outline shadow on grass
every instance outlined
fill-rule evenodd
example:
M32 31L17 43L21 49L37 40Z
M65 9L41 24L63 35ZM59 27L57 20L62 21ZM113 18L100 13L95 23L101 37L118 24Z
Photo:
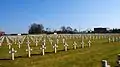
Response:
M6 58L0 58L0 60L10 60L12 59Z
M25 55L23 56L17 56L14 58L27 58L27 54L25 57Z
M31 54L31 56L37 56L42 54Z

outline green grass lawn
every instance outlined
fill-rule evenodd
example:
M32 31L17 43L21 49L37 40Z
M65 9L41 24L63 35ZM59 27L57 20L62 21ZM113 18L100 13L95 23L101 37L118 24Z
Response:
M62 43L62 39L59 39L60 41L58 45L59 46L58 48L58 52L55 54L53 51L52 47L48 41L47 40L46 47L47 47L45 55L43 56L40 54L41 52L39 48L40 48L40 43L37 48L34 43L30 43L32 44L31 46L32 50L33 48L32 55L29 59L27 56L27 52L25 51L26 49L26 43L22 44L21 48L19 50L18 46L14 45L14 46L17 51L16 55L15 53L15 57L16 57L14 61L12 60L10 60L10 54L7 52L9 52L8 47L7 45L3 45L0 49L0 67L101 67L101 60L106 60L110 63L111 67L115 67L116 62L117 58L117 54L119 54L120 52L120 46L119 42L114 42L108 43L106 39L102 39L100 40L98 39L93 41L92 39L92 45L89 49L88 47L84 48L77 48L75 51L72 47L73 41L76 41L78 44L79 45L81 40L77 39L68 39L67 42L69 46L69 50L66 52L65 53L64 48ZM87 43L88 40L83 40ZM5 41L4 44L6 44Z

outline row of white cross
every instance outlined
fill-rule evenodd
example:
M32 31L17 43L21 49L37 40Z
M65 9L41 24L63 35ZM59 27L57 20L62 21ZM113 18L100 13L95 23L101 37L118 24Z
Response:
M74 39L74 38L80 39L81 38L83 41L84 39L90 39L91 40L92 39L110 38L110 36L107 35L57 35L57 38L63 38L67 40L68 38L71 39L72 38ZM10 42L8 41L9 39L16 44L16 41L18 41L18 42L21 41L22 44L24 40L27 36L9 36L8 37L6 36L6 39L8 44ZM51 35L51 36L40 36L40 39L38 35L37 36L34 35L34 36L31 36L29 35L28 39L30 37L30 39L34 42L36 41L36 46L37 46L37 41L36 40L38 39L38 41L42 40L42 38L47 37L48 38L54 37ZM113 39L112 39L113 41L115 40L114 37L112 37ZM120 37L118 39L120 39ZM116 38L117 39L117 37ZM34 37L34 38L33 38ZM37 37L37 38L36 37ZM3 39L3 38L2 39ZM38 38L39 38L39 39ZM22 40L23 39L23 40ZM110 40L109 41L110 41ZM58 41L57 41L58 42Z
M114 37L110 38L109 36L108 41L109 43L112 42L120 41L120 37Z
M0 37L0 47L1 47L5 37Z
M16 45L16 41L18 42L18 46L20 49L20 45L24 43L22 42L24 41L26 37L21 38L22 40L18 39L18 41L17 39L13 39L6 37L7 43L7 44L9 47L10 50L11 46L10 48L11 44L9 40L9 39L12 40ZM120 39L120 37L115 37L117 38L114 37L113 36L111 40L110 36L108 39L110 43L112 41L113 42ZM41 40L43 39L36 39L38 38L32 39L34 38L30 37L31 38L34 43L35 41L36 46L38 46L38 42L40 41ZM53 40L49 38L50 43L52 44L53 42ZM0 47L4 39L4 36L2 39L2 42L0 42ZM59 41L58 38L56 43L58 44ZM65 40L63 37L63 42L64 44ZM29 37L26 38L29 40ZM84 43L83 41L82 44ZM99 37L100 37L100 36L99 35ZM17 36L17 38L18 38L18 37ZM96 36L96 38L97 38L97 37ZM39 40L39 41L38 41L38 40Z
M25 42L27 43L27 47L26 51L28 52L28 57L31 57L31 52L32 50L30 46L30 41ZM45 51L46 47L45 40L44 40L40 48L42 51L42 55L45 55ZM11 55L12 60L14 60L14 56L17 51L14 50L14 48L10 48L12 49L8 52L12 54ZM53 46L54 52L55 53L57 53L58 44L57 46L56 42ZM64 46L64 50L67 51L68 50L68 46L69 46L65 41ZM74 40L73 47L75 50L77 48L77 44ZM88 46L90 47L91 43L90 39L88 42ZM81 42L82 46L83 49L84 47L83 43L84 44L85 44L82 40L82 44Z
M27 47L26 51L28 52L28 57L31 57L31 53L32 49L31 49L29 40L31 39L35 44L37 46L39 45L37 44L41 41L39 40L43 40L42 43L42 44L40 48L42 51L42 55L46 55L45 54L46 45L45 44L46 40L44 39L42 39L46 37L45 36L41 36L42 38L37 37L34 37L34 38L31 36L24 36L20 37L19 35L19 37L11 38L6 36L5 39L6 37L7 45L8 45L10 50L9 53L11 53L11 57L13 61L14 59L14 54L18 51L14 50L15 49L11 47L12 45L13 44L9 42L11 41L9 41L10 39L13 43L17 44L18 41L18 46L20 49L21 45L21 43L22 45L26 37L27 41L26 44L27 42ZM57 46L58 42L59 44L59 39L57 38L62 38L63 39L62 42L64 45L64 50L67 51L68 50L68 46L69 46L66 41L69 37L70 39L76 37L74 38L79 38L77 39L81 38L82 39L81 46L83 49L85 46L85 42L82 40L90 38L88 39L94 39L107 38L109 39L109 43L111 41L110 37L106 36L87 36L89 37L85 36L78 36L80 37L74 36L63 36L59 35L61 36L57 36L56 42L53 46L53 41L50 37L52 36L46 36L51 44L53 47L55 53L57 53L58 44ZM73 44L73 48L76 49L77 48L77 44L74 40ZM88 43L88 47L92 46L91 45L91 41L89 40ZM3 42L4 38L3 36L2 40ZM114 38L114 36L112 40L115 41ZM116 37L116 39L120 39L118 38Z

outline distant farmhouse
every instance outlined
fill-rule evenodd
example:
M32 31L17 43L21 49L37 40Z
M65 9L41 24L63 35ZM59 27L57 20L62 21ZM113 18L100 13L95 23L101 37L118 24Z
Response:
M107 28L94 28L94 33L106 33L107 32Z

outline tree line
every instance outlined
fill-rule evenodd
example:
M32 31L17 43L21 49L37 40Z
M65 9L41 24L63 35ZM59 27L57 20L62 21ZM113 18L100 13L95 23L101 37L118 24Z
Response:
M44 26L42 24L38 24L34 23L30 25L28 32L30 34L45 34L43 33L47 34L51 34L56 33L61 34L65 33L63 34L73 34L78 33L78 30L76 29L71 28L73 27L67 26L68 27L62 26L60 28L60 30L52 30L51 32L50 28L48 28L44 29Z
M34 23L30 25L28 32L30 34L51 34L55 33L62 34L73 34L86 33L93 33L95 32L91 30L79 31L76 29L71 28L73 27L67 26L68 27L62 26L60 28L60 30L51 30L51 28L46 28L46 30L42 24L38 24ZM120 33L120 29L116 29L118 28L114 29L111 29L106 31L105 33ZM97 33L97 32L96 31L96 33Z

